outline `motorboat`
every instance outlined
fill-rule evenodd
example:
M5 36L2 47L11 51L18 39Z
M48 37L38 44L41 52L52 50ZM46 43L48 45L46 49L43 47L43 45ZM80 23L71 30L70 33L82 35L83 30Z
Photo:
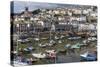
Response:
M55 45L56 42L54 40L50 40L48 44L47 45L47 46L51 46Z
M14 62L14 66L21 66L19 65L25 66L29 64L25 62L13 61Z
M31 46L23 49L25 50L23 51L31 51L35 49Z
M98 39L95 37L89 37L88 40L91 41L96 41Z
M29 39L19 39L16 41L23 43L29 42Z
M62 43L61 39L60 41L59 39L58 43Z
M75 49L80 48L81 44L77 43L76 44L71 46L72 49Z
M81 48L79 46L75 45L71 46L72 50L73 49Z
M65 45L66 48L68 48L72 45L70 44Z
M56 51L54 50L44 50L48 53L54 53Z
M45 50L47 54L47 57L50 58L55 58L56 57L56 53L55 50Z
M48 44L44 44L44 45L40 43L39 46L42 47L46 47L47 45Z
M11 52L14 54L15 54L19 53L16 51Z
M46 58L46 54L44 53L32 53L32 55L36 58Z
M91 41L87 40L83 40L83 44L89 43Z
M96 54L87 52L85 53L80 55L81 59L81 60L86 61L96 61L97 57Z
M59 39L59 37L55 36L55 39Z
M57 51L59 52L57 53L66 53L66 49L61 49Z
M31 58L27 58L26 60L28 64L32 64L32 63L37 61L39 59L33 58L35 59Z
M62 35L60 37L61 39L65 37L66 36Z
M54 40L50 40L50 43L54 44L56 42Z
M91 36L97 36L97 32L93 33L88 34Z
M82 37L70 37L67 39L71 40L80 39Z
M31 46L27 48L27 49L31 51L35 49Z
M40 38L44 40L49 39L47 38Z
M52 46L53 44L52 43L48 43L47 47L48 46Z
M34 38L35 41L39 41L41 39L37 38Z

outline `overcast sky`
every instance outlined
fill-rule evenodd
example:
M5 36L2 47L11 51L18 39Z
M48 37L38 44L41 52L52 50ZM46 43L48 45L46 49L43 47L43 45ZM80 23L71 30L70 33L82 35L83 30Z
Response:
M39 3L35 2L31 2L19 1L14 1L14 5L11 6L14 8L14 13L19 13L25 10L25 7L28 7L30 11L40 8L54 8L59 6L56 4L45 3L41 3L37 2Z
M14 8L13 11L15 13L19 13L25 10L25 7L28 7L30 11L40 8L50 8L63 7L70 7L68 6L72 7L71 6L77 7L81 7L79 5L75 5L69 4L71 5L68 4L64 5L66 4L61 4L47 3L43 3L35 2L31 2L27 1L29 2L25 1L13 1L14 3L14 5L10 6Z

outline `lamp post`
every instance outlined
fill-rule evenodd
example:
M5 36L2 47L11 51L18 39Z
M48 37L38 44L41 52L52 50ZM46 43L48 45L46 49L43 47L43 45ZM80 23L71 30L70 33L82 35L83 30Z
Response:
M16 26L18 29L18 33L17 37L18 35L17 41L17 45L16 50L18 55L18 45L19 47L18 43L19 45L18 41L20 32L19 28L19 24L16 25Z
M29 32L30 24L27 24L27 30L29 34Z
M70 30L68 31L72 32L72 26L71 28L72 25L72 24L71 20L68 24L69 25L71 25L70 27Z

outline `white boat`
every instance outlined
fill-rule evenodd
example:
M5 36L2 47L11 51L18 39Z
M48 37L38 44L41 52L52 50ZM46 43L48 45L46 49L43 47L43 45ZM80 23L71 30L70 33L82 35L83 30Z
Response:
M97 59L97 58L96 54L87 52L85 53L80 55L82 61L83 60L92 61L96 61Z
M27 48L30 50L32 50L35 49L31 46Z
M42 53L33 53L32 55L36 58L46 58L46 54Z
M47 54L48 52L47 56L50 58L55 58L56 57L56 53L55 50L46 50Z
M24 48L24 51L32 51L34 49L31 45L31 47Z
M61 39L65 37L62 35L61 35L60 39L61 37Z
M17 51L13 51L14 54L17 54Z
M30 51L26 48L24 48L24 51Z
M72 50L73 48L78 49L79 49L81 45L82 46L84 44L76 43L76 44L71 46Z
M30 40L26 39L20 39L16 41L20 42L28 42Z
M61 39L60 41L59 39L58 43L62 43Z
M54 53L56 51L54 50L44 50L48 53Z
M59 37L55 36L55 39L59 39Z
M48 38L40 38L46 40Z
M88 40L91 41L96 41L98 39L95 37L89 37Z
M71 46L71 45L72 44L68 44L64 46L67 48Z
M68 39L70 40L79 39L82 37L69 37Z
M91 41L87 40L83 40L83 44L89 43Z
M56 42L54 40L50 40L48 44L47 42L47 46L53 46Z
M87 40L83 40L84 45L86 42L87 44Z
M22 65L25 66L29 64L27 63L23 62L25 63L17 61L12 61L14 62L14 66L19 67Z
M93 33L88 34L91 36L96 36L97 34L97 32Z
M53 44L52 43L48 43L48 46L52 46Z
M34 38L35 41L39 41L41 39L37 38Z
M79 55L82 57L87 57L88 53L87 51L86 53Z
M54 40L50 40L50 43L54 44L56 42Z
M46 47L47 45L48 44L44 44L44 45L40 43L39 46L42 47Z

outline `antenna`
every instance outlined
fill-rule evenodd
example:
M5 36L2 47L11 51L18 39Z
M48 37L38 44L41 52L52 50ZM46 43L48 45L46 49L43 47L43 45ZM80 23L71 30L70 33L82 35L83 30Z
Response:
M26 11L30 10L28 8L28 2L25 2L25 11Z

